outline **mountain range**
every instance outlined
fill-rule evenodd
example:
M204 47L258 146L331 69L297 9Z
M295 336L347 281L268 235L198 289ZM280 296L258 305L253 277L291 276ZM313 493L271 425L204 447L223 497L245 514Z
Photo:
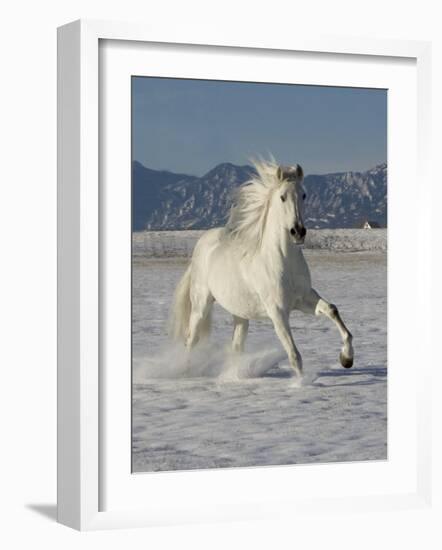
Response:
M255 170L249 165L239 166L229 163L221 163L201 177L149 169L135 160L132 166L133 230L164 230L203 229L225 225L230 208L232 191L247 180ZM359 227L364 220L374 221L382 227L387 226L387 164L383 163L369 170L362 172L344 172L319 175L306 175L304 183L307 195L305 207L305 223L308 228L350 228Z

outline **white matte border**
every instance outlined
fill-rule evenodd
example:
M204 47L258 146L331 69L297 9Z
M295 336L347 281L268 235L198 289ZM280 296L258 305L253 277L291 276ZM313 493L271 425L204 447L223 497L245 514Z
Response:
M414 188L416 180L416 64L408 59L289 52L253 51L219 48L103 41L100 48L101 102L102 106L101 135L102 154L101 161L103 212L102 238L103 261L102 343L104 407L102 411L102 468L101 505L105 511L143 508L153 515L164 514L179 519L195 517L216 507L216 514L234 517L248 516L252 507L279 503L302 508L304 501L312 498L351 497L407 493L415 493L417 488L416 401L413 368L418 359L418 347L404 347L403 342L415 339L415 327L403 314L403 297L407 294L407 311L412 319L418 314L417 287L418 236L413 232L403 239L403 230L415 214ZM130 170L131 162L131 75L247 81L281 82L306 84L388 88L389 290L389 369L388 373L389 401L388 421L389 425L388 461L321 465L315 464L277 467L162 473L131 474L130 388L131 266Z

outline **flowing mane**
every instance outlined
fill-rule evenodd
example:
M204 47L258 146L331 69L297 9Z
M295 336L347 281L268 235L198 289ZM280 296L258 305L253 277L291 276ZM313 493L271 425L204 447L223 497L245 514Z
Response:
M260 160L251 162L256 172L249 180L236 190L233 196L233 203L228 221L226 225L226 235L242 244L246 244L249 250L255 251L259 248L261 244L266 223L270 200L273 191L278 187L279 181L277 174L278 166L273 159L269 161Z

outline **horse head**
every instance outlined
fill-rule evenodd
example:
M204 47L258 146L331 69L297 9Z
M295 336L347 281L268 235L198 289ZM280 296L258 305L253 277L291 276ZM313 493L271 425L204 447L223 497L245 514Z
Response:
M287 228L296 244L301 244L305 241L306 229L304 225L303 218L304 202L306 195L303 186L304 173L300 165L296 164L292 166L279 166L276 174L279 181L278 191L280 204L279 205L280 213L279 215L282 222Z

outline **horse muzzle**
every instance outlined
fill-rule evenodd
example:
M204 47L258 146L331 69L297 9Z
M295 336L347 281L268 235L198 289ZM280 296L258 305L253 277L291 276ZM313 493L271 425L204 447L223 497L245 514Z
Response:
M297 244L303 244L305 240L306 232L307 234L306 228L302 225L298 223L297 223L290 229L290 233L294 240Z

